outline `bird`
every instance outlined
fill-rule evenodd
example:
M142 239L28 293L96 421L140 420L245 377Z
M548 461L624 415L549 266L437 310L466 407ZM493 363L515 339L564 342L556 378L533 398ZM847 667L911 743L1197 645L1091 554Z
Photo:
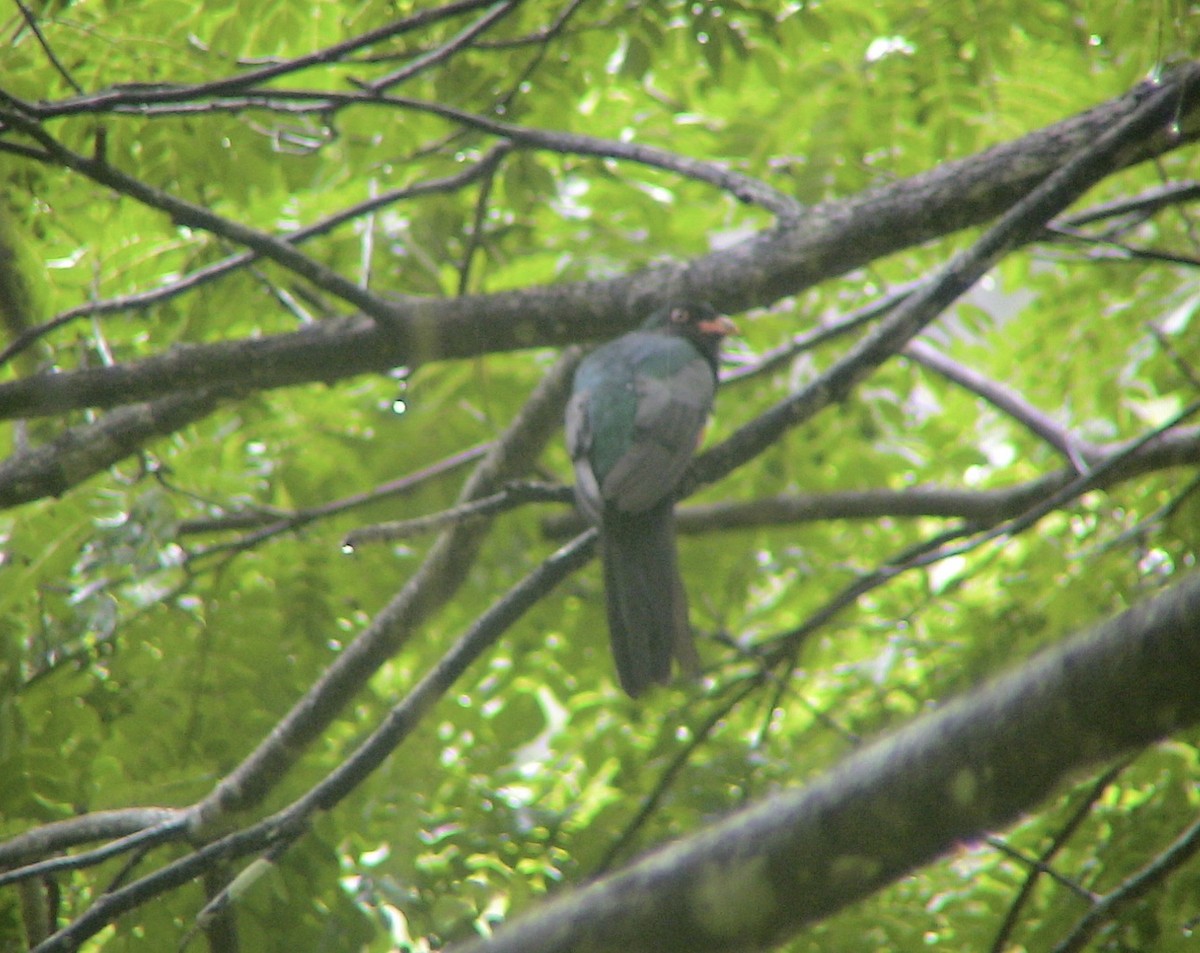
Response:
M565 415L566 442L574 469L576 502L585 517L599 529L608 626L619 683L629 697L638 698L650 685L669 683L674 659L686 676L697 677L700 668L688 617L687 597L678 568L674 516L675 490L698 446L715 397L720 344L724 337L737 331L736 325L705 302L671 303L652 312L640 327L593 350L578 365Z

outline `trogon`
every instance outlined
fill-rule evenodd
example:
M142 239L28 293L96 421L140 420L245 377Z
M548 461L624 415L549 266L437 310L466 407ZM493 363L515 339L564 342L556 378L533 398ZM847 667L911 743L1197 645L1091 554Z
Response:
M612 648L620 684L631 697L637 697L651 684L670 681L673 658L687 674L697 675L699 664L690 629L686 596L678 568L674 532L674 491L698 444L716 390L719 347L724 336L735 331L734 323L703 303L677 303L653 312L641 327L594 350L579 364L566 414L567 446L574 464L576 499L582 511L600 530L607 613Z

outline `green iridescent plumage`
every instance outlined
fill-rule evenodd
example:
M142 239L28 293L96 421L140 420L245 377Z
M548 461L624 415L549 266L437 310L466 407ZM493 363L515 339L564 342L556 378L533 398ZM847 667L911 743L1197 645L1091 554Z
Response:
M579 365L567 414L567 443L575 466L577 499L583 512L601 529L607 609L613 651L622 687L635 698L651 684L669 681L673 657L690 673L698 666L688 621L686 597L678 572L674 538L673 493L697 446L715 394L717 351L721 339L733 326L706 305L687 304L669 307L654 313L641 328L596 349Z

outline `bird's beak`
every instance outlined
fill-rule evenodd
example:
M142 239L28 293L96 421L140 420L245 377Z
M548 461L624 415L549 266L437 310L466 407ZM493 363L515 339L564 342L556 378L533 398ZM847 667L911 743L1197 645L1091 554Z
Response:
M722 337L738 334L739 330L737 324L731 319L725 316L718 316L712 319L698 322L697 326L702 333L707 336Z

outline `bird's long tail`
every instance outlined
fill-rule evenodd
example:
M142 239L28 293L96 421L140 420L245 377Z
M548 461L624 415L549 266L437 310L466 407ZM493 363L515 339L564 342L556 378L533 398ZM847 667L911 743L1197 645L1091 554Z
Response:
M677 658L684 672L696 676L699 666L688 619L687 597L678 570L672 500L666 499L645 513L605 515L602 553L611 644L620 683L629 696L638 697L650 684L670 681L672 658Z

